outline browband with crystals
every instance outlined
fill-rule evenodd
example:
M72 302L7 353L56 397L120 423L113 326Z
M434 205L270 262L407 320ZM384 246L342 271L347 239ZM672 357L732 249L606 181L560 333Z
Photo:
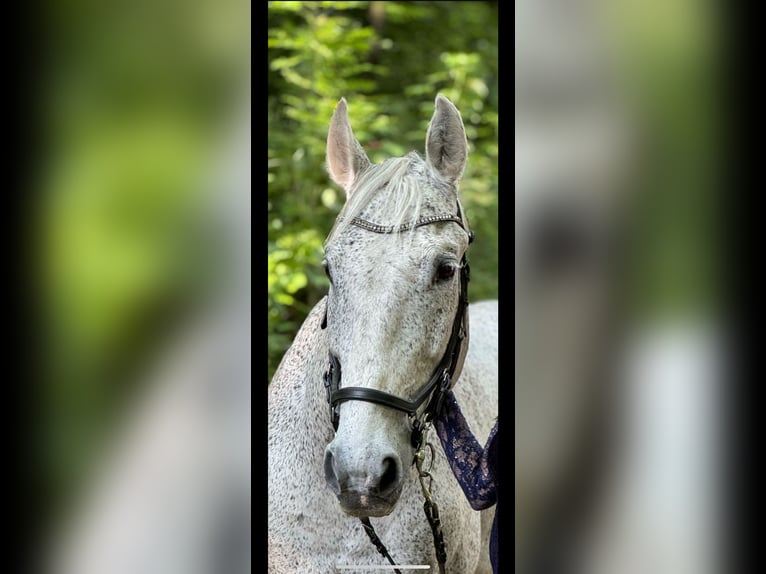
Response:
M414 228L433 223L450 221L458 223L464 229L462 219L452 214L442 214L423 217L414 222L408 223L397 226L386 226L370 222L357 217L351 219L351 224L373 232L385 234L395 233L405 231Z

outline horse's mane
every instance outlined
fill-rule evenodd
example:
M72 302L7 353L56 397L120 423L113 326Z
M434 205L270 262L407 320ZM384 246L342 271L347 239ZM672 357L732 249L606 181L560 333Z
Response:
M411 152L402 157L390 158L379 164L373 164L363 171L348 193L348 198L325 242L325 246L330 245L350 224L354 217L359 217L366 208L370 206L373 199L380 198L381 202L376 211L374 223L389 226L398 226L404 223L418 219L421 215L423 204L423 180L426 179L436 186L448 188L449 184L435 172L417 152ZM395 234L401 236L406 234Z

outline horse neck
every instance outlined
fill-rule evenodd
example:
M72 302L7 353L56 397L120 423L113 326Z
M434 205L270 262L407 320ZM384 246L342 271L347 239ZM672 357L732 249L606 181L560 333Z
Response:
M279 433L284 432L297 433L300 438L292 437L301 442L304 448L303 455L310 455L319 449L323 452L324 446L332 440L333 432L323 382L323 375L328 365L328 347L326 331L320 328L325 308L325 298L312 309L304 322L290 347L285 354L269 386L269 432Z

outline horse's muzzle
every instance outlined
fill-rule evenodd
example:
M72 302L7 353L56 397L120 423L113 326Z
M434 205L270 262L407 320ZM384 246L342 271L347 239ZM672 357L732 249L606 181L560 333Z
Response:
M349 515L358 518L386 516L392 512L399 497L401 491L401 487L393 497L383 498L373 494L354 491L345 491L338 495L338 499L342 510Z
M355 517L369 517L384 516L390 514L399 498L403 486L401 461L396 454L390 453L380 458L380 463L370 460L366 461L365 468L350 469L328 448L325 454L324 466L326 482L337 497L344 512Z

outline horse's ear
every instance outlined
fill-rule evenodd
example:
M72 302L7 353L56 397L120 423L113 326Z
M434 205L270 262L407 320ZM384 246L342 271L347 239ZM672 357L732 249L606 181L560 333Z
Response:
M435 111L428 128L426 139L426 156L427 160L435 170L451 182L456 182L462 175L466 164L467 154L467 140L463 123L460 113L453 103L439 93L435 101Z
M353 183L361 171L370 165L370 161L354 135L348 117L346 99L342 98L337 105L332 117L328 134L326 155L327 169L333 181L342 187L348 196Z

